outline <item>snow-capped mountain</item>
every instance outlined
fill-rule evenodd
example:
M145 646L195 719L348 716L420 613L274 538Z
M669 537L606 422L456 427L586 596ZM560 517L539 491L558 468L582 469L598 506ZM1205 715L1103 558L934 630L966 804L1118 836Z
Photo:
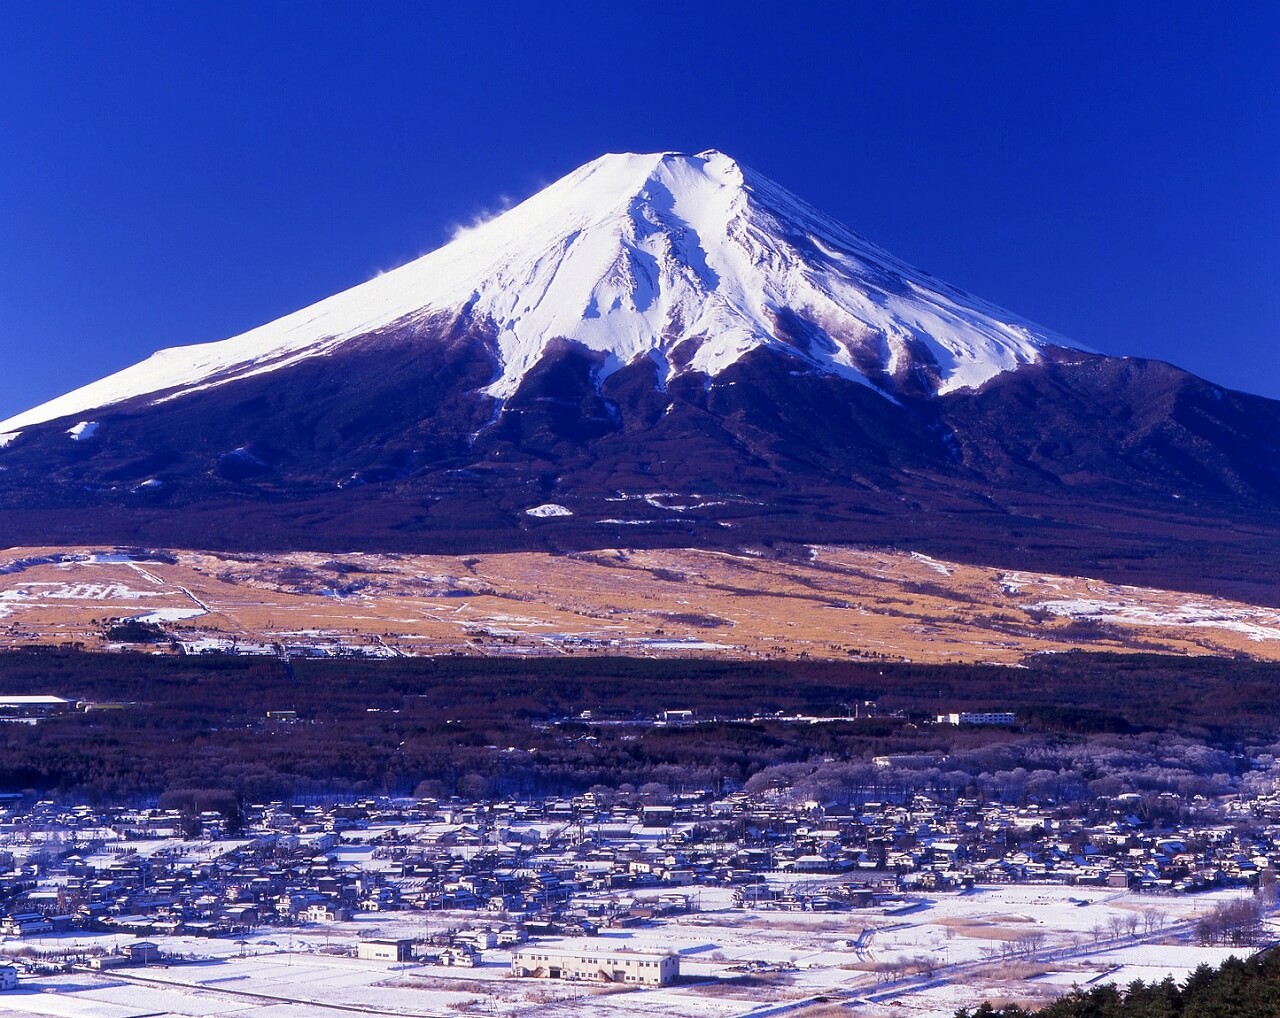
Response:
M511 396L554 339L568 339L602 354L601 377L643 356L654 359L663 382L686 370L714 377L759 346L785 350L811 367L889 390L908 375L937 393L978 386L1000 373L1038 360L1045 346L1066 346L1065 340L905 265L764 177L720 152L606 155L580 168L519 205L405 266L230 340L162 350L143 362L0 423L0 433L145 396L166 399L328 354L353 338L441 313L466 313L494 325L501 372L484 390L499 399Z
M1165 363L1101 356L911 268L758 174L719 153L604 156L414 262L228 341L173 349L0 423L0 536L16 545L96 541L238 548L494 549L809 541L889 542L948 557L1276 600L1280 558L1280 403L1216 387Z

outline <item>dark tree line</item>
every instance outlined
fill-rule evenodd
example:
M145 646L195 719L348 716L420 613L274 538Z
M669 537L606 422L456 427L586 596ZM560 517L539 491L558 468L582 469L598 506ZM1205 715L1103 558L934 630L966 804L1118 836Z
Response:
M1120 1018L1280 1018L1280 953L1272 950L1245 960L1230 958L1215 970L1203 964L1180 985L1170 977L1161 982L1148 984L1137 981L1122 989L1110 984L1089 989L1077 989L1040 1010L1028 1011L1016 1005L995 1008L987 1002L973 1010L963 1009L956 1012L956 1018Z
M1280 711L1273 668L1224 660L1058 655L1025 669L894 664L600 658L498 659L454 657L386 660L298 660L290 668L270 658L54 652L0 654L0 694L50 693L68 698L128 705L120 709L70 713L0 730L0 788L116 800L154 796L173 789L230 789L249 801L309 794L406 794L426 781L445 794L492 796L569 793L596 786L663 784L671 788L787 787L830 801L916 790L942 794L1066 801L1131 789L1150 794L1140 808L1164 809L1159 792L1214 795L1247 778L1239 762L1256 729L1273 737ZM1013 709L1023 721L1014 731L954 729L922 723L940 708ZM662 728L608 723L643 719L672 708L694 710L702 724ZM727 719L777 710L846 718L834 723L801 726L766 717L749 724ZM852 704L868 699L906 716L847 719ZM868 769L880 754L906 760L888 769ZM292 712L294 724L268 719L268 712Z

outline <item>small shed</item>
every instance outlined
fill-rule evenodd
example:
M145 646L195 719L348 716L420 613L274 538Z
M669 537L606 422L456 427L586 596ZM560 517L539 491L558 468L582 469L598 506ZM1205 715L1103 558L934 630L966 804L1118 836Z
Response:
M382 961L405 962L412 960L412 949L413 941L409 939L380 939L360 941L357 945L357 957L361 959Z

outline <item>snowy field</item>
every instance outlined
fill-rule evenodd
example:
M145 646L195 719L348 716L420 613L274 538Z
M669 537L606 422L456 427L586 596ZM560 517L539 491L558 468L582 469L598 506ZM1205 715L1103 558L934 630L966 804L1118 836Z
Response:
M0 998L0 1014L100 1018L234 1015L246 1018L287 1018L338 1014L409 1015L596 1015L620 1018L681 1015L727 1018L775 1013L819 1013L836 1005L849 1014L950 1018L956 1009L987 999L1041 1004L1077 985L1184 977L1201 963L1215 965L1239 949L1196 947L1188 932L1198 917L1239 892L1186 897L1154 897L1095 889L1019 885L986 887L835 914L734 910L728 889L700 889L697 912L647 928L604 932L590 943L594 950L677 951L681 958L681 984L659 989L610 990L600 985L511 978L509 951L487 950L476 968L358 960L343 953L365 938L417 938L486 921L486 915L468 913L361 913L351 922L262 930L239 940L184 937L154 938L163 950L183 960L174 964L52 976L24 976L19 989ZM129 947L129 935L79 935L4 941L0 952L76 952ZM1132 935L1127 917L1144 917ZM538 941L567 948L581 941Z

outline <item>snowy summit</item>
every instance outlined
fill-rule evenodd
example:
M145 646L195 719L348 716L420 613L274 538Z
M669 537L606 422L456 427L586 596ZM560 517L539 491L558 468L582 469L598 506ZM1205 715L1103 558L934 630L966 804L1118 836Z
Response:
M804 369L827 371L889 391L905 377L934 394L981 385L1002 372L1039 360L1044 347L1068 345L1061 338L907 266L766 178L719 152L607 155L586 164L519 205L407 265L237 337L214 343L162 350L140 363L0 423L0 431L11 431L141 397L159 401L327 354L345 342L378 330L442 313L466 314L493 329L501 371L486 391L501 400L511 395L554 339L569 339L603 355L602 377L640 357L651 358L666 379L686 370L714 376L754 348L775 347L801 359Z

